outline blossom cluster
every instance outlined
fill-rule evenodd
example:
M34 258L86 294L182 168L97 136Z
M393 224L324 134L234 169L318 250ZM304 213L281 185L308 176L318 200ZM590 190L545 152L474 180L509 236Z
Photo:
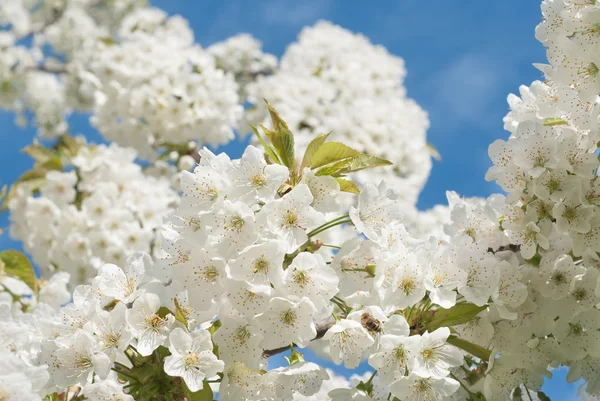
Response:
M243 109L238 99L238 87L232 75L218 68L214 57L193 42L193 33L183 18L177 16L169 17L163 11L152 8L142 8L128 15L123 21L118 33L118 43L108 42L101 51L95 52L81 67L86 74L81 78L85 84L94 88L95 104L91 121L106 138L122 145L134 147L145 157L150 158L154 148L167 144L186 144L191 140L215 146L227 143L234 138L234 130L242 115Z
M104 3L93 1L67 1L51 6L45 3L41 6L26 1L16 0L0 4L0 20L10 28L0 32L0 45L3 49L0 59L0 104L17 112L19 123L26 124L26 111L31 111L40 135L48 137L60 136L68 131L68 117L73 109L91 113L91 122L106 139L134 148L146 159L156 158L156 149L167 146L186 144L190 141L217 146L234 139L234 133L243 112L234 75L218 67L215 57L194 43L194 38L186 20L178 16L170 17L161 10L141 6L144 2L135 0ZM28 38L32 38L30 46L26 46Z
M17 183L8 205L10 212L10 233L12 237L23 241L24 248L32 256L35 263L43 269L52 271L56 270L69 272L75 283L81 283L94 276L98 268L105 263L123 263L128 256L135 252L151 252L156 230L162 225L163 218L172 211L179 198L168 177L148 174L135 161L136 151L113 144L109 145L85 145L80 148L64 169L44 171L41 179Z
M446 326L429 332L413 322L413 332L403 312L423 301L428 287L432 292L431 301L449 308L456 303L455 280L440 282L428 281L414 265L408 273L396 268L413 254L403 243L408 237L400 223L400 209L385 185L365 187L350 215L331 218L342 209L336 202L341 187L334 177L317 175L309 166L298 175L283 165L265 162L263 151L250 145L240 160L230 160L225 154L215 155L204 149L194 173L184 172L180 183L184 194L180 206L163 230L158 261L154 264L148 256L135 255L121 268L113 264L103 265L90 285L77 287L72 303L60 310L53 338L44 343L40 361L49 366L50 388L58 390L74 386L81 386L83 394L108 380L112 389L116 382L107 375L112 363L126 377L135 375L140 360L168 348L168 356L163 356L164 374L182 378L188 391L203 391L203 380L223 374L218 390L221 400L299 399L292 395L314 396L329 375L320 365L304 361L297 351L319 337L328 344L330 358L353 369L365 354L373 353L368 362L379 371L377 381L368 380L371 396L377 383L388 384L393 395L401 397L414 393L451 395L460 384L448 376L450 368L462 365L462 351L446 342L451 332ZM337 245L323 245L319 233L340 224L353 224L357 237L344 243L334 257L329 249ZM291 366L267 370L267 356L293 343ZM332 400L346 399L364 391L356 388L331 390ZM431 264L431 276L441 267Z
M41 351L40 343L52 334L47 330L62 304L69 302L71 295L67 288L69 274L65 272L56 273L47 280L36 280L33 269L24 255L15 251L0 251L0 332L0 357L2 361L0 365L0 395L3 400L17 400L40 401L47 392L45 388L49 379L48 366L38 364L38 357ZM18 275L13 274L19 266Z
M494 164L485 177L497 182L508 194L501 225L512 244L518 246L520 256L528 265L528 308L511 324L496 327L506 336L503 356L516 359L508 366L525 367L530 377L541 368L541 363L569 364L568 381L584 378L587 383L585 397L597 399L600 389L600 312L597 307L600 302L599 257L600 231L598 161L596 155L600 138L598 122L600 99L600 62L597 58L597 46L600 40L600 6L594 1L545 1L541 4L544 20L536 28L536 36L547 49L548 64L536 65L544 74L545 79L520 88L520 96L509 95L510 112L505 118L505 127L511 134L507 141L499 140L490 145L489 154ZM536 363L523 361L523 355Z
M468 199L448 191L448 205L415 214L411 208L431 166L425 136L427 117L402 89L403 62L363 39L325 21L305 30L277 64L250 36L240 35L201 51L183 19L125 1L105 11L120 16L110 23L85 1L72 2L42 31L54 47L70 54L79 99L93 111L93 121L106 135L141 150L145 158L163 144L183 171L177 174L178 197L165 173L135 164L136 150L117 146L82 146L68 155L69 167L62 166L61 136L55 152L34 147L25 150L39 159L35 169L25 174L10 193L11 231L41 267L59 271L45 281L34 278L32 267L13 251L0 251L0 399L150 401L213 400L234 401L548 400L540 387L556 366L569 366L568 381L583 380L581 393L585 401L600 400L600 211L598 171L600 61L595 60L600 31L600 5L594 1L544 0L536 36L547 47L549 65L538 65L546 77L508 98L511 110L504 119L510 138L493 142L488 151L493 163L485 177L498 183L507 194ZM254 103L245 116L261 123L262 134L253 126L256 147L250 144L238 160L203 148L193 155L189 141L222 143L241 116L240 98ZM367 374L347 381L309 359L308 350L349 369L368 365ZM105 25L102 32L117 34L64 35L68 19L79 23L78 11ZM29 32L31 23L24 23L19 1L11 8L1 2L0 17L16 31ZM186 119L178 108L194 93L203 99ZM16 60L38 57L25 48L10 46L6 57ZM62 102L41 102L35 118L58 122L48 105ZM275 368L271 357L286 352L287 365ZM87 54L78 48L89 39L97 51ZM270 104L257 102L267 96L287 118L285 122ZM63 133L65 126L48 122L47 132ZM79 285L71 295L66 289L70 274ZM46 79L57 75L37 70ZM209 120L212 127L194 130ZM14 73L1 65L0 74Z
M236 81L240 86L240 90L244 90L246 84L255 81L259 76L272 74L276 70L278 63L277 58L273 55L262 52L262 44L256 39L248 34L241 34L230 37L224 41L213 44L206 50L215 57L218 67L226 71L234 74Z
M0 106L16 112L19 125L26 125L29 111L32 115L39 134L45 137L55 137L66 133L68 129L67 119L72 109L85 110L89 108L90 100L78 95L74 89L80 85L75 71L70 71L73 55L92 52L96 41L100 38L110 37L116 25L120 23L124 16L144 2L137 0L111 1L105 4L94 0L72 0L57 2L35 2L23 0L13 0L0 2L0 22L4 28L0 32L0 83Z
M262 122L266 110L261 101L265 97L284 115L296 137L296 143L299 149L303 149L315 135L332 132L331 137L361 151L385 158L393 163L391 167L358 173L356 179L360 182L378 182L384 177L392 188L397 188L408 204L414 205L432 167L426 139L429 122L427 115L416 102L407 97L403 81L406 74L403 60L388 53L385 48L371 44L364 36L355 34L329 22L321 21L311 27L304 28L300 34L297 42L291 44L281 58L279 67L274 74L260 76L246 87L248 100L255 105L247 111L247 118L251 123Z

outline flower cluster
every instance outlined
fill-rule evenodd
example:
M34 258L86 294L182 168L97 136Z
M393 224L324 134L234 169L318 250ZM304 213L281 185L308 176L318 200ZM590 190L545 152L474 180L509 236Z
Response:
M141 157L151 159L156 157L156 148L186 145L189 141L216 146L230 142L243 112L234 75L220 68L215 57L193 42L193 34L185 20L178 16L171 17L156 8L141 7L142 1L132 0L105 3L90 0L61 2L55 5L17 0L0 4L0 22L8 26L8 30L0 32L0 45L2 52L0 59L0 104L17 112L19 123L26 124L27 111L31 111L41 136L55 137L68 132L67 121L72 109L92 113L91 121L104 137L121 145L135 148ZM276 61L265 57L264 66L272 66ZM24 39L32 37L30 47Z
M412 100L406 97L403 80L406 73L403 60L390 54L382 46L374 46L363 36L354 34L338 26L322 21L311 27L305 28L300 34L297 42L290 45L281 59L279 69L272 75L260 77L246 88L249 101L256 105L248 110L247 119L251 122L262 122L266 110L262 104L262 98L268 98L285 117L296 135L298 149L303 149L315 135L332 131L332 138L366 153L381 156L393 162L394 166L357 174L358 182L379 182L384 177L391 188L397 188L409 204L414 204L429 174L431 163L426 141L426 133L429 123L426 113Z
M10 210L10 233L12 237L22 240L25 248L32 255L34 262L44 269L66 271L70 273L76 283L80 283L94 276L96 269L105 263L123 263L127 256L137 251L150 252L155 236L155 230L161 226L163 219L177 203L178 197L167 177L147 175L138 164L134 163L136 151L113 144L94 146L90 145L82 146L71 160L72 165L60 170L43 171L40 178L18 183L15 187L8 205Z
M81 58L85 54L93 53L99 39L109 37L125 15L142 4L139 0L112 1L105 4L94 0L87 0L52 2L34 2L22 0L11 0L0 3L0 22L4 28L0 33L0 83L0 106L16 111L17 121L20 125L26 125L28 112L32 113L39 135L46 137L55 137L66 133L68 127L67 120L72 108L88 110L92 101L90 96L86 99L78 94L81 83L78 77L78 72L71 64L76 55Z
M99 52L93 54L82 68L91 73L82 77L85 83L95 88L95 105L91 121L106 138L122 145L134 147L145 157L151 157L154 148L168 144L186 144L191 140L215 146L227 143L234 137L234 129L242 115L243 109L238 99L238 87L232 75L218 69L214 57L193 42L193 34L182 17L169 17L159 9L140 9L124 18L118 33L118 43L107 42Z
M214 56L217 64L220 69L233 73L241 89L245 88L245 85L256 80L259 76L272 74L277 67L278 62L276 57L270 54L263 53L261 49L262 44L258 40L247 34L241 34L231 37L222 42L211 45L207 50L210 54Z
M118 34L102 39L90 34L98 53L74 57L87 35L67 37L61 29L82 10L95 22L106 20L86 1L72 2L43 30L54 47L73 54L74 86L93 111L95 122L104 132L149 154L164 145L183 171L176 176L181 200L157 165L143 169L135 163L136 151L116 146L83 146L63 135L52 150L34 144L25 150L38 161L10 192L11 234L20 239L39 265L61 270L46 281L37 279L29 262L18 251L0 251L0 399L152 401L213 400L215 391L222 401L548 400L540 388L555 366L569 366L568 381L583 379L582 394L586 401L600 399L600 227L598 165L600 97L600 60L595 59L600 33L600 6L596 1L544 0L536 36L548 49L549 65L540 65L546 80L521 89L521 97L509 96L510 111L504 120L511 137L494 142L488 150L493 163L485 178L498 182L507 194L466 200L448 191L448 204L415 215L410 208L431 165L425 140L426 116L403 92L403 62L365 39L323 22L305 30L285 54L277 71L273 57L263 54L258 43L243 34L203 51L193 45L191 32L183 20L152 9L135 9L135 2L115 2L116 21L101 28ZM255 103L246 117L261 120L268 111L270 128L253 129L257 146L248 146L239 160L204 149L192 155L190 141L207 142L191 130L208 121L201 134L222 142L240 117L239 94ZM309 359L307 349L349 369L369 365L369 372L348 382ZM36 60L34 52L11 45L0 59L0 78L11 79L10 60ZM0 19L27 33L36 22L24 22L21 1L11 8L2 3ZM34 115L49 132L64 132L46 100ZM181 115L179 107L201 92L201 102ZM288 125L270 104L256 101L266 95L288 116ZM286 352L288 365L274 368L271 357ZM35 86L52 88L49 72L37 71L42 78ZM9 86L1 101L23 101ZM71 295L66 290L70 272L80 284ZM73 101L58 93L56 103ZM89 266L99 269L89 281Z
M36 279L34 270L26 256L16 250L2 250L0 254L0 322L0 357L2 361L0 368L0 396L2 400L22 400L41 401L43 395L47 392L46 385L49 379L47 366L39 365L40 345L51 333L47 331L61 304L69 301L71 296L67 288L69 277L68 273L62 272L57 273L47 280Z
M511 94L508 99L511 110L505 118L505 128L512 133L507 141L498 140L489 147L489 154L494 164L485 178L496 181L508 194L506 207L501 218L503 229L512 244L519 248L518 254L527 265L528 305L511 324L493 323L504 338L500 345L502 369L522 368L531 378L548 363L570 365L568 379L573 382L583 377L587 382L586 394L590 397L600 392L600 312L597 306L600 302L599 258L600 245L600 182L597 177L598 163L596 156L600 134L598 129L600 64L596 49L600 39L600 6L594 1L545 1L541 4L544 20L536 29L536 36L547 48L548 65L536 65L545 75L544 82L536 81L520 88L521 98Z

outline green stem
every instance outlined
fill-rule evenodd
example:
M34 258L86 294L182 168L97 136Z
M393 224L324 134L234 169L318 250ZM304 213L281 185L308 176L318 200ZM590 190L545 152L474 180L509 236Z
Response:
M471 391L459 380L457 376L456 376L452 373L449 374L449 375L458 382L463 389L468 393L471 399L473 399L473 397L475 394Z
M322 244L321 246L333 248L337 249L341 249L341 247L339 246L328 244Z
M407 318L406 319L409 325L410 325L410 320L412 316L414 308L414 305L410 307L410 311Z
M333 224L331 224L316 231L311 234L309 234L309 237L311 237L319 234L327 230L336 226L344 224L351 223L351 219L345 219L347 220L342 220L337 222Z
M530 393L526 385L524 383L523 385L525 389L527 394L530 401L533 401Z
M350 215L346 214L330 221L316 228L307 234L309 238L336 225L343 224L350 221L348 216Z
M480 359L484 362L489 361L491 355L491 351L481 346L455 336L456 335L450 335L447 340L448 343L457 347Z
M372 374L370 378L369 379L366 384L369 385L371 384L373 380L377 373L377 370L375 370Z
M110 369L116 372L116 373L125 377L131 380L133 380L137 382L137 378L129 374L119 370L112 368ZM134 383L130 383L131 385Z

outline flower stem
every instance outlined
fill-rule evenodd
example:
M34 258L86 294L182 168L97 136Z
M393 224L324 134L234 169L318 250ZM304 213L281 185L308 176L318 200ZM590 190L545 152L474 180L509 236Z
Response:
M346 214L330 221L316 228L308 233L307 235L309 238L337 225L344 224L351 221L348 214Z

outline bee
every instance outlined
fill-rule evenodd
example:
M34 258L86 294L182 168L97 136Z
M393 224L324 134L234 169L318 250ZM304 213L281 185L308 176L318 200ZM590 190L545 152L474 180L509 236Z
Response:
M363 327L364 327L371 332L380 332L381 330L381 322L373 317L370 312L366 312L361 315L361 323Z

